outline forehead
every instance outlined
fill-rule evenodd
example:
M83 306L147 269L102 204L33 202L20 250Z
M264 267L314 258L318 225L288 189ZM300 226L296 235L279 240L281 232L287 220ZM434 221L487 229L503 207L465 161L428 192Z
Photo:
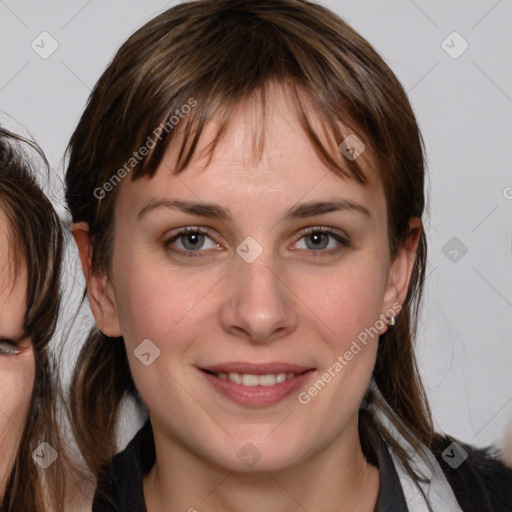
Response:
M132 206L163 194L196 196L196 200L205 198L215 190L215 194L228 201L234 199L247 200L280 194L284 202L297 201L304 196L346 191L377 206L376 198L382 200L383 194L374 159L368 147L357 158L367 180L365 184L358 182L344 161L346 157L338 147L341 141L334 140L320 119L313 114L309 120L325 147L330 149L346 171L348 177L341 177L326 165L305 131L296 108L296 104L289 96L289 91L282 87L269 88L268 100L264 104L253 97L239 104L209 161L212 142L218 131L220 120L215 118L203 130L192 160L182 173L174 176L173 171L179 154L180 140L170 145L154 177L123 181L118 202L129 199ZM344 137L355 137L348 128L341 126Z
M5 337L14 339L19 337L23 330L26 307L27 273L26 264L19 264L17 270L14 265L14 258L12 244L10 243L11 227L4 211L0 207L0 337Z
M12 242L12 227L6 214L0 206L0 302L4 307L12 300L17 300L17 296L24 295L27 282L27 275L25 263L19 261L19 255L14 254L15 246ZM2 310L0 310L0 319L2 314Z

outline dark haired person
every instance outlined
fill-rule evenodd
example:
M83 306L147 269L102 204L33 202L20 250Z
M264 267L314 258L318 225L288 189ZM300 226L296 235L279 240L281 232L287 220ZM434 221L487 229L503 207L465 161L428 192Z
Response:
M413 344L425 273L427 247L422 221L424 213L424 156L421 136L407 96L397 78L366 40L327 8L301 0L202 0L178 4L150 21L127 40L97 83L69 145L66 191L95 325L76 364L72 400L74 430L84 456L98 483L93 511L219 511L242 510L293 511L512 510L512 472L489 454L434 432L428 403L417 369ZM140 398L149 411L149 420L123 452L115 456L115 427L121 401L127 393Z
M23 139L0 126L0 454L0 511L5 512L50 512L62 510L63 501L62 449L56 417L56 403L57 391L53 360L49 351L49 344L55 331L60 301L60 274L63 240L60 222L50 202L39 187L30 155L36 153L48 165L41 150L33 143Z

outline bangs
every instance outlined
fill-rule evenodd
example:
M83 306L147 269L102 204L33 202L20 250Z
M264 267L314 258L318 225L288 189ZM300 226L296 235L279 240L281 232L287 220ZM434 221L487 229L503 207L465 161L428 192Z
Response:
M173 172L177 175L184 171L196 154L199 141L207 129L214 125L213 135L209 135L207 147L208 166L217 146L237 118L237 111L244 103L253 101L262 114L255 122L253 147L257 149L257 158L262 159L265 147L265 116L272 107L269 98L269 89L275 85L282 88L295 115L298 124L307 136L313 148L324 165L340 177L353 178L363 184L368 182L362 167L370 165L369 150L370 142L360 131L354 128L355 124L347 115L343 115L343 121L333 115L332 108L328 105L322 105L316 97L302 85L293 80L288 79L278 83L273 79L257 89L246 93L246 97L224 96L213 98L208 90L197 92L186 100L184 95L180 106L173 105L153 130L150 126L138 137L136 148L140 149L145 146L154 146L142 164L133 166L132 179L136 180L143 177L153 177L171 146L176 144L177 148ZM356 136L364 145L365 151L356 159L347 158L341 150L340 145L349 135ZM173 119L178 117L176 112L180 113L192 101L195 107L187 109L187 114L176 123Z
M208 135L206 150L210 162L217 145L237 118L237 111L245 102L254 102L264 115L250 125L254 132L253 145L262 156L265 144L265 114L271 107L270 89L274 86L282 88L299 127L326 168L342 178L354 179L363 184L370 182L369 168L382 184L389 204L394 204L399 187L420 189L423 183L421 166L422 152L416 123L403 89L395 76L367 41L341 20L319 5L300 1L201 0L181 3L156 17L133 34L122 46L97 83L67 149L66 197L74 222L86 221L93 232L100 230L112 215L119 184L127 176L132 180L153 177L171 149L177 159L164 163L176 174L182 173L196 156L201 137ZM355 154L349 144L355 141L363 151ZM413 208L420 212L423 207L419 201Z
M219 124L210 146L213 151L232 121L236 110L242 102L258 98L265 112L269 85L283 86L293 103L300 125L324 164L340 176L353 177L363 184L366 179L359 161L347 159L338 147L349 134L355 134L369 150L373 142L382 143L384 132L378 98L383 87L375 77L369 57L360 50L368 45L347 27L338 33L330 27L321 8L313 5L319 17L313 21L299 2L297 18L293 21L280 3L272 9L259 8L257 3L220 2L202 2L199 10L194 1L176 6L171 20L168 12L161 14L129 38L116 55L115 64L108 69L95 88L93 96L109 107L100 119L90 118L87 112L83 118L90 130L99 129L97 140L105 135L109 139L99 153L111 156L110 161L96 161L106 183L117 168L124 167L133 180L154 175L170 145L177 144L176 174L183 171L194 155L199 139L207 126L215 120ZM255 142L263 152L263 140ZM195 106L189 109L191 99Z

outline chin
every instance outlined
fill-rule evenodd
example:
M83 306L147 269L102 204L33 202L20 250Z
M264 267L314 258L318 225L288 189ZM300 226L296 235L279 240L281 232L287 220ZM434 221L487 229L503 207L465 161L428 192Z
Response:
M233 443L228 452L215 454L211 454L211 461L227 470L239 473L252 473L277 472L289 469L298 464L300 455L297 447L287 446L285 451L281 445L281 450L276 446L268 445L264 447L250 441L242 442Z

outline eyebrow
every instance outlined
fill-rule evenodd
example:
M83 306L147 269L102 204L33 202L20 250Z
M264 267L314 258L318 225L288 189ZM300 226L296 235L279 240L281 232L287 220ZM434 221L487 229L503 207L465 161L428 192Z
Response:
M301 219L336 211L352 211L360 213L371 219L372 215L369 209L359 203L345 199L341 199L330 201L317 201L302 203L295 205L286 211L280 220ZM162 208L177 209L185 213L212 219L227 220L231 219L230 211L217 204L178 200L164 199L152 201L140 210L138 214L138 219L150 212Z
M0 342L11 342L15 344L19 344L20 343L27 337L29 337L24 333L22 333L22 334L16 337L11 337L0 334Z

